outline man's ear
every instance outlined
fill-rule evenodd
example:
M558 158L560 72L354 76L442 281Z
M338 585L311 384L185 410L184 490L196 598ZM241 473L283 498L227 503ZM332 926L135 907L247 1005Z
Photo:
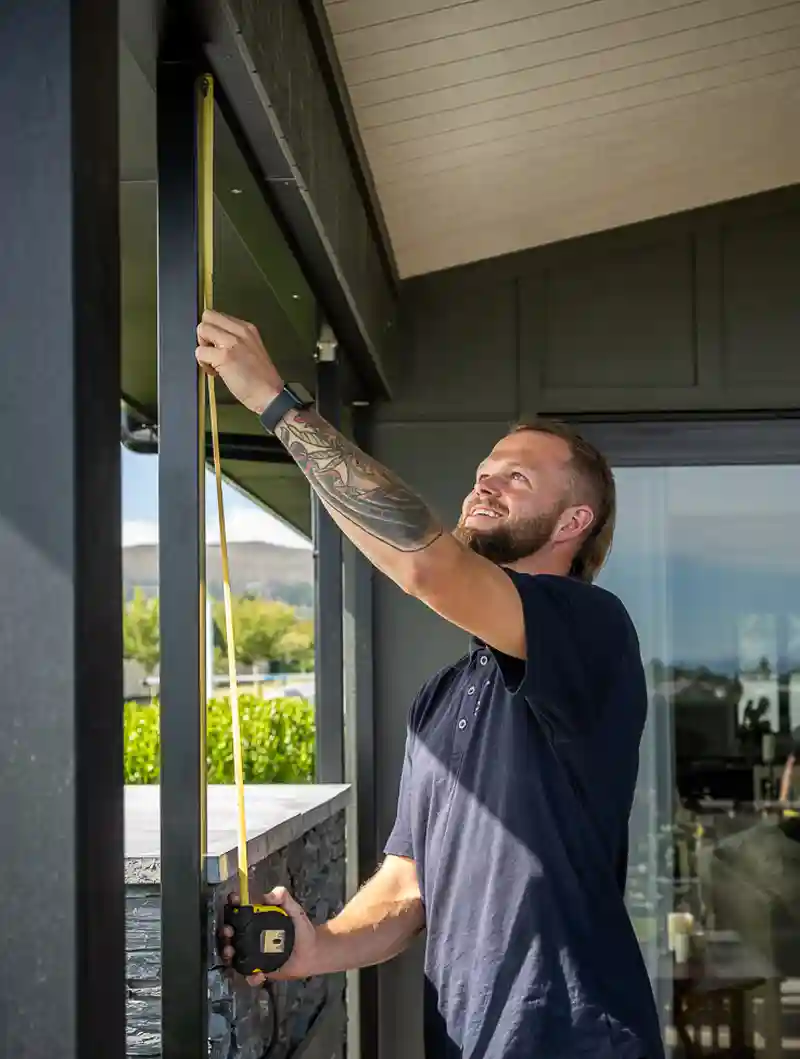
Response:
M593 524L595 517L591 508L585 505L581 505L565 509L559 521L558 527L553 538L554 542L567 542L575 540L585 535Z

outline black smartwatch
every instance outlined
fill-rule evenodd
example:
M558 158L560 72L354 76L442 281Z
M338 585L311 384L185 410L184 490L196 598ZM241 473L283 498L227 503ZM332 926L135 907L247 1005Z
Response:
M259 416L260 423L268 433L273 433L281 421L290 410L306 408L313 405L315 399L299 384L285 384L283 389L270 403Z

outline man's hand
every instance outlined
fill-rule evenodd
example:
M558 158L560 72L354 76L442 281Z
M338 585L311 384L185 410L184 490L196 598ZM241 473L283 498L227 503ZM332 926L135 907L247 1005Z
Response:
M198 346L196 352L198 363L209 374L219 376L235 398L253 412L260 414L283 389L284 383L266 351L257 329L254 325L212 310L206 310L197 329Z
M315 963L317 944L316 930L302 908L285 888L278 887L264 896L263 904L282 907L292 919L295 929L295 944L289 960L278 971L268 975L260 974L248 976L247 981L251 986L262 986L267 978L273 980L306 978L318 973ZM235 951L230 941L234 933L233 927L226 926L222 928L221 954L224 962L228 964L232 961ZM238 903L238 898L233 898L233 903Z
M375 874L334 918L315 928L299 905L284 888L278 887L264 898L264 903L279 905L291 916L295 927L295 944L291 957L279 971L266 975L249 976L247 980L252 986L261 986L266 979L294 979L342 972L383 963L405 950L415 936L425 928L425 918L415 864L411 859L389 855ZM223 962L230 963L235 953L231 945L232 927L223 927L220 948Z

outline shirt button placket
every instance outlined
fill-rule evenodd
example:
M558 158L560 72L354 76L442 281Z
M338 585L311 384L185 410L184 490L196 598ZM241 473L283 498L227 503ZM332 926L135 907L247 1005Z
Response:
M488 688L490 682L486 681L483 686L482 692L479 696L475 706L474 715L477 716L481 706L481 698L486 688ZM488 663L488 656L486 653L482 653L479 657L479 664L485 667Z

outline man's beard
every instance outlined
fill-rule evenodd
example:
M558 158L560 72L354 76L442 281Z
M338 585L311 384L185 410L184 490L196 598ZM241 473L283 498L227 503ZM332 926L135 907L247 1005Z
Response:
M505 518L494 526L479 529L460 521L454 532L455 537L476 553L498 565L509 565L541 550L550 540L561 513L560 507L526 520L512 520Z

